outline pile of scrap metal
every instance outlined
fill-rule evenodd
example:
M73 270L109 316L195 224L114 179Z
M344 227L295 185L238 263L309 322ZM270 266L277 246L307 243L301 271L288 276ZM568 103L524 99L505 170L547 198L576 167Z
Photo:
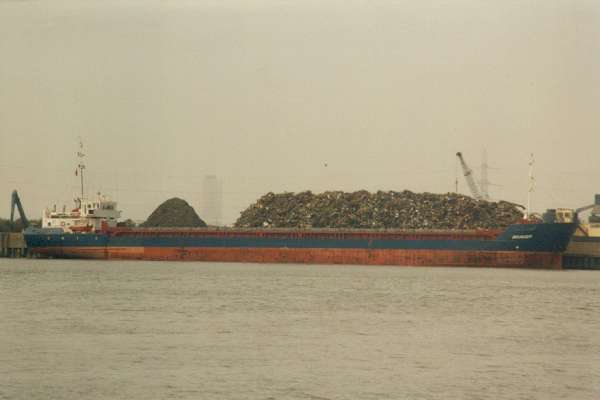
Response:
M503 201L495 202L479 201L467 196L454 193L443 194L385 191L373 193L365 191L350 192L332 191L317 194L308 191L297 193L267 193L242 212L234 226L239 227L336 228L409 229L453 229L502 228L523 218L523 212L515 204Z

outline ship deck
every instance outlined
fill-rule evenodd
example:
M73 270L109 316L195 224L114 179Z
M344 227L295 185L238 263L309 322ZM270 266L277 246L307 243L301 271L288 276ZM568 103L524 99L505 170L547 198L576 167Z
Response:
M503 231L490 229L483 230L432 230L414 229L410 230L392 229L377 230L373 229L342 229L320 228L270 228L266 229L258 228L210 228L113 228L106 230L107 235L116 237L129 236L160 236L207 237L242 237L265 238L322 239L336 239L340 240L351 239L413 240L495 240Z

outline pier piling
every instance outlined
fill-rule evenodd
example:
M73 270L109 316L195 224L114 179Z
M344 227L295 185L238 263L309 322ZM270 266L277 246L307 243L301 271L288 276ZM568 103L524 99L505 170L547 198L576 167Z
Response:
M27 247L22 233L14 233L0 232L0 257L9 257L13 258L20 257L24 257L28 256Z

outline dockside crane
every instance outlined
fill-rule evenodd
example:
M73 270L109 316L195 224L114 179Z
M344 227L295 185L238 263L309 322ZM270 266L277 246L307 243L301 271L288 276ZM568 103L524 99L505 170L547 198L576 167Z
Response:
M461 152L457 152L456 155L460 161L463 172L463 174L471 192L472 196L477 200L487 200L481 193L477 185L473 176L473 171L469 168L464 159Z
M11 198L11 203L10 226L12 231L14 224L14 216L15 206L17 207L21 220L24 229L29 226L29 222L26 216L22 205L20 199L16 190L13 190Z

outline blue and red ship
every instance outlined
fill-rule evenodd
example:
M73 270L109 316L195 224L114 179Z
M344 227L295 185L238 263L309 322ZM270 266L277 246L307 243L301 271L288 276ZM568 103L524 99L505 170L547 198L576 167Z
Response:
M76 229L70 232L59 228L29 228L24 234L30 253L42 257L102 259L240 262L269 263L351 264L376 265L499 267L561 269L562 265L562 256L575 229L575 224L569 223L512 224L503 231L482 230L464 231L410 231L388 230L384 231L348 230L241 229L215 228L178 229L164 228L140 229L109 227L105 224L98 230L83 231Z
M77 171L81 181L81 197L75 200L75 208L69 211L65 208L61 211L45 209L41 228L26 228L24 235L30 255L44 257L102 259L202 261L223 262L338 264L430 266L502 267L561 269L564 252L576 227L576 223L528 223L511 225L504 230L438 231L365 230L281 229L233 229L223 228L175 229L161 228L143 229L118 227L117 221L120 215L115 202L99 194L95 200L84 198L83 176L84 168L82 148L78 155L80 159Z

